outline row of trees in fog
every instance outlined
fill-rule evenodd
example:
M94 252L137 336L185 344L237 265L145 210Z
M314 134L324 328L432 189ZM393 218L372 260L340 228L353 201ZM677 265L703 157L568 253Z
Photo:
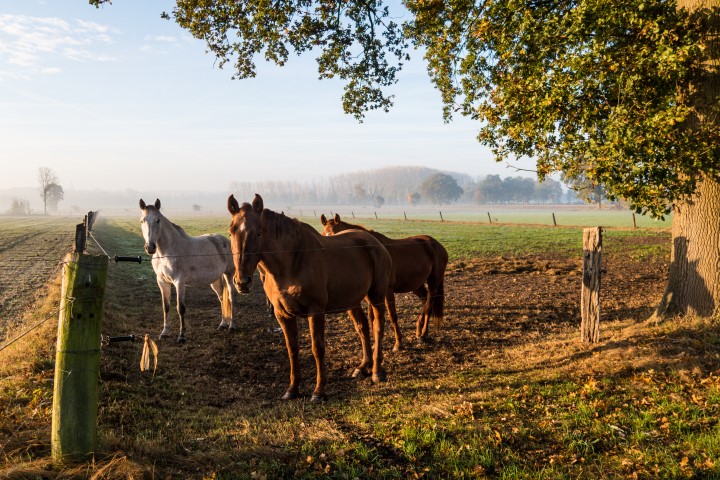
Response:
M443 172L423 167L394 166L374 170L342 174L309 182L287 181L231 182L230 189L239 198L251 198L257 191L270 202L293 204L371 205L380 208L383 204L402 205L466 203L489 204L544 204L577 202L576 192L567 193L559 181L548 179L541 183L531 178L517 176L502 178L497 174L474 178L463 173Z

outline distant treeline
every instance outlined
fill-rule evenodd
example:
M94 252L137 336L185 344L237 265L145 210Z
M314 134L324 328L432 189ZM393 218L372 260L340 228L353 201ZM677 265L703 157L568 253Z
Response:
M462 194L457 198L456 203L499 204L548 204L577 202L575 192L568 193L561 182L549 178L541 183L534 179L520 176L501 178L498 174L474 178L467 174L452 172L444 172L424 167L395 166L374 170L343 174L310 182L284 181L232 182L229 189L239 198L251 198L257 191L268 201L274 203L316 205L373 205L377 207L384 205L428 204L437 203L425 193L423 188L429 178L439 173L451 176L462 190Z

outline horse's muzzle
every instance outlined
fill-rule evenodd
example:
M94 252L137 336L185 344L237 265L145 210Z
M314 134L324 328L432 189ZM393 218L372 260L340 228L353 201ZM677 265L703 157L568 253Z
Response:
M155 253L157 248L155 243L146 243L144 247L145 250L147 254L151 255Z
M252 276L243 276L238 282L238 277L234 277L233 281L237 291L242 294L246 294L250 293L250 289L252 282Z

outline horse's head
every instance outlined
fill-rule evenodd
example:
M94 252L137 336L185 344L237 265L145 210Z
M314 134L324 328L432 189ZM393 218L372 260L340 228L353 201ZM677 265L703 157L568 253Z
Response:
M232 194L228 199L228 210L232 217L229 230L235 270L233 281L238 292L249 294L254 272L259 262L263 244L261 219L260 215L264 209L262 198L256 193L252 204L244 203L240 206Z
M142 233L145 241L144 249L150 255L154 254L157 249L157 240L159 235L160 225L162 215L159 210L161 205L160 200L156 199L154 205L146 205L144 201L140 198L139 205L142 211L140 220Z
M327 219L323 213L321 216L321 222L324 228L321 234L324 236L330 236L352 227L348 224L341 220L340 216L336 213L332 219Z

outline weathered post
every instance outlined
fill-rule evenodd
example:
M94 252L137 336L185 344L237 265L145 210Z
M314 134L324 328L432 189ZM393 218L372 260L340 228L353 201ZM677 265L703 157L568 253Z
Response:
M353 219L355 219L355 216L354 211L351 211Z
M601 267L602 233L601 227L583 229L583 278L581 296L581 341L587 343L599 343L600 303Z
M441 222L444 221L442 214L441 210L440 212L439 210L439 214L440 216Z
M407 220L407 216L405 211L403 212L404 216L404 219Z
M553 211L552 215L553 223L554 226L557 226L556 217L555 218L555 214Z
M89 458L95 451L97 407L97 399L104 292L107 273L108 257L88 255L76 252L67 254L64 263L56 354L51 437L51 448L53 460L58 463L70 463L83 461Z
M633 227L636 228L637 228L636 219L635 213L634 212L632 213Z
M492 221L491 216L489 212L487 212L488 219L490 224L492 224Z
M376 210L374 213L375 214L375 218L377 221L378 218Z

